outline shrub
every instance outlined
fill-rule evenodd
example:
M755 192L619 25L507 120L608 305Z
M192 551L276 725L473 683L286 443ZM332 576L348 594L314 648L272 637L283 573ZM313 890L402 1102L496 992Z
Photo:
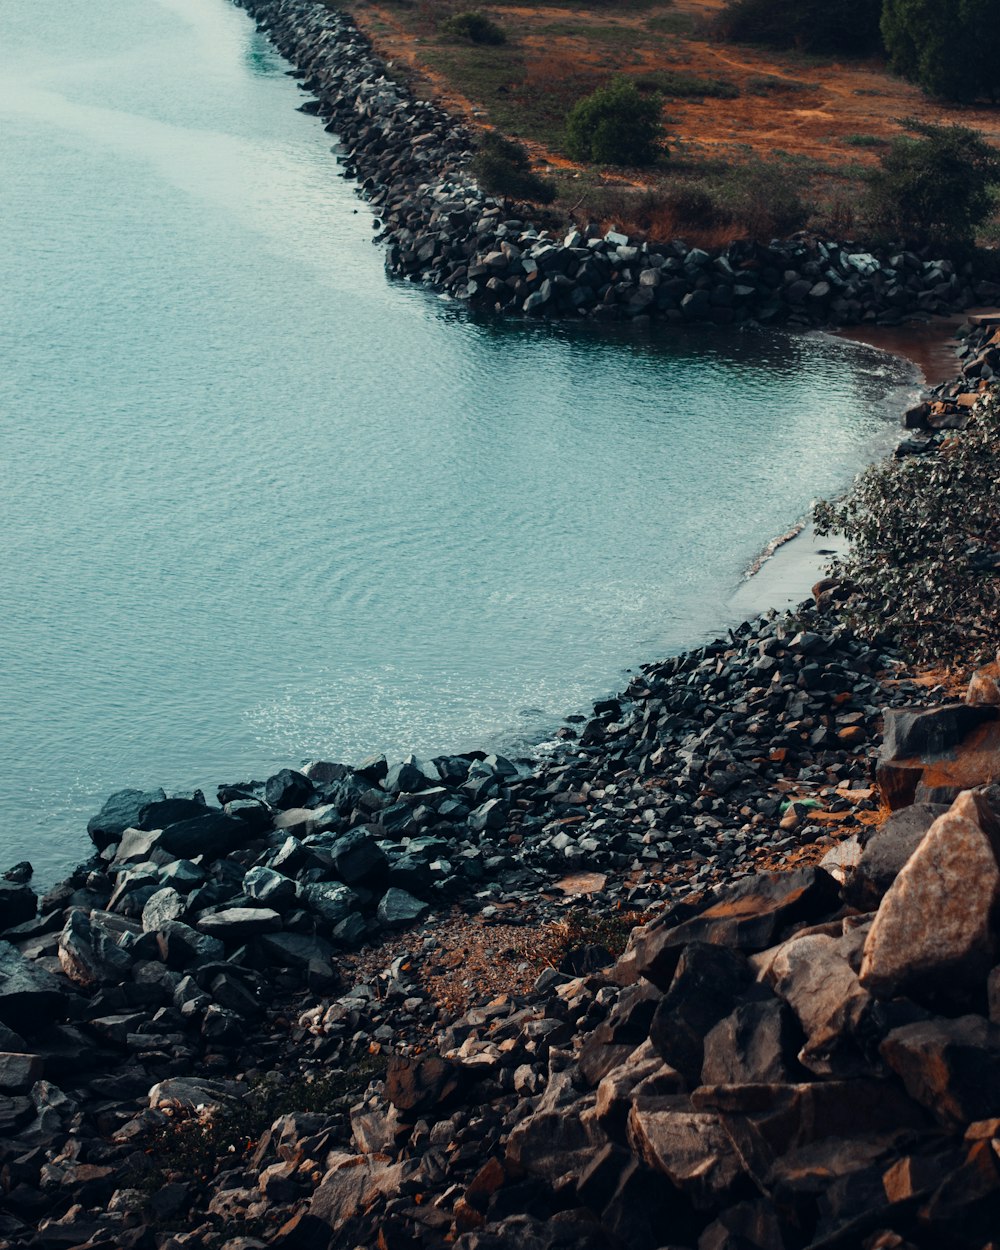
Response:
M727 0L716 21L716 33L723 38L739 42L761 43L778 47L791 47L808 52L864 54L881 51L880 22L882 0Z
M454 15L442 23L440 28L443 33L451 38L464 39L476 44L500 46L506 42L506 35L502 28L485 14L479 11L464 11Z
M802 199L798 179L791 177L786 169L778 164L759 161L733 167L720 182L716 194L717 211L726 215L731 222L740 226L751 239L763 240L787 235L803 227L809 215L809 205Z
M604 164L634 165L639 166L651 164L657 157L661 135L661 101L658 95L643 95L632 80L619 76L580 101L573 108L567 118L567 150L573 159Z
M485 132L481 139L478 153L472 163L472 172L482 188L490 193L513 199L524 199L541 204L550 204L555 197L556 189L554 184L531 171L529 153L523 145L496 132Z
M840 609L858 633L871 640L887 635L916 661L972 666L991 656L996 649L1000 606L1000 558L997 552L1000 518L1000 395L995 389L984 405L975 411L969 429L943 446L936 456L881 463L866 470L846 499L836 504L824 502L816 506L815 519L819 534L843 533L850 542L849 555L835 562L830 571L856 585L855 593Z
M721 98L730 99L739 97L739 88L728 80L707 78L682 71L660 70L652 70L636 75L633 80L642 91L657 91L668 97L679 98Z
M959 102L970 102L980 97L996 100L1000 94L1000 9L995 0L885 0L881 22L882 35L892 68L934 96Z
M883 235L920 241L965 242L971 239L977 226L989 216L993 208L992 186L1000 181L1000 154L985 141L980 133L964 127L936 125L909 120L906 126L920 138L905 136L895 139L881 161L881 168L869 174L863 209L872 228Z

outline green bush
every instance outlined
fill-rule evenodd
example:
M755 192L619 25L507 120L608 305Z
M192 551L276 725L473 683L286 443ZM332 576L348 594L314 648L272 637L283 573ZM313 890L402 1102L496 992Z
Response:
M556 196L556 189L553 183L532 172L529 153L523 145L494 131L483 133L478 151L472 163L472 172L483 189L493 194L512 199L524 199L540 204L550 204Z
M882 35L892 68L934 96L963 103L983 97L996 101L1000 93L1000 7L995 0L885 0L881 22Z
M799 178L791 175L781 164L759 161L753 161L732 168L719 182L715 195L717 212L731 223L739 226L750 238L762 241L785 236L804 227L809 215L809 206L802 198Z
M880 169L870 173L862 208L871 228L882 236L949 243L970 241L976 229L993 212L993 186L1000 182L1000 154L985 141L979 132L960 126L941 126L909 120L907 126L918 138L906 136L895 139L882 159Z
M631 79L619 76L578 102L568 114L566 135L567 151L573 159L597 163L640 166L652 164L661 150L661 101L659 95L643 95Z
M881 51L880 22L882 0L728 0L716 20L715 31L723 38L738 42L758 43L808 52L866 54Z
M736 85L726 80L707 78L682 71L662 70L651 70L635 75L633 79L641 91L657 91L668 97L677 98L737 98L740 93Z
M974 413L970 427L933 456L881 463L866 470L845 501L817 505L815 519L819 534L843 533L850 542L849 555L835 562L830 571L857 587L841 610L858 634L872 640L886 635L915 661L972 666L990 657L996 649L1000 604L1000 571L995 567L1000 531L1000 398L995 390L984 406Z
M476 44L497 46L506 43L506 35L502 28L481 11L464 11L454 15L442 23L440 28L443 34L452 38L465 39Z

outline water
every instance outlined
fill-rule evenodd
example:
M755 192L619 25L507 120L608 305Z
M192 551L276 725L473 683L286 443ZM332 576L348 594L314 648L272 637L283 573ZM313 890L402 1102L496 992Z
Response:
M726 624L728 596L754 552L803 513L814 495L838 491L882 442L910 368L872 350L818 337L697 335L636 338L563 327L482 323L420 289L386 281L367 209L338 175L321 124L293 111L301 96L266 42L227 0L73 0L52 7L10 0L0 10L0 497L3 715L0 719L0 866L29 855L45 880L84 856L86 820L109 791L126 785L178 789L258 776L313 756L354 760L376 748L396 755L504 743L512 750L548 731L560 716L617 687L624 667L691 643Z

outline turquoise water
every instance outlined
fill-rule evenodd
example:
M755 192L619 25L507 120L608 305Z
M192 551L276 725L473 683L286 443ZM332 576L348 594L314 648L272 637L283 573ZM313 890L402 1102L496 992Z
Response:
M624 667L693 642L727 623L727 599L751 557L822 494L836 492L889 436L887 417L912 379L908 367L868 349L820 337L595 333L583 327L483 323L421 289L386 281L368 210L338 174L321 124L294 111L301 94L245 14L222 0L75 0L51 7L9 0L0 10L0 600L3 606L0 738L0 867L28 855L48 878L83 857L86 819L110 790L130 785L182 788L246 778L315 756L353 760L373 750L422 752L534 741L562 716L617 686Z

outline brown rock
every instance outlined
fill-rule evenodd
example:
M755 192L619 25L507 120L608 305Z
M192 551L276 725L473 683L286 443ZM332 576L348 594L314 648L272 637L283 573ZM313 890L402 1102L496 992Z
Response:
M930 709L891 709L886 712L884 737L877 773L879 788L891 810L896 810L915 801L949 802L962 790L1000 780L1000 707L953 703Z
M973 673L968 686L965 698L967 704L975 706L993 706L1000 705L1000 663L994 662Z
M910 1096L950 1128L1000 1114L1000 1028L977 1015L967 1015L956 1019L936 1018L907 1025L890 1032L881 1045L880 1051L887 1064L900 1076Z
M936 820L883 898L865 945L860 975L861 984L877 996L890 997L903 992L922 998L940 991L950 994L982 983L993 960L992 912L1000 895L1000 869L990 839L968 815L975 814L974 799L958 799L953 809Z
M705 1039L702 1084L707 1085L772 1083L777 1084L793 1081L801 1072L792 1057L799 1046L794 1041L796 1034L790 1012L775 996L741 1004L709 1032Z
M872 1006L872 1000L840 949L838 939L816 933L784 943L769 966L768 978L776 993L792 1008L808 1040L797 1057L803 1065L818 1075L860 1075L868 1068L854 1039Z
M920 843L935 820L949 809L944 804L914 803L889 815L882 826L871 831L865 839L859 860L854 870L848 874L845 884L845 897L851 904L862 910L875 910L905 864Z
M396 1193L408 1168L405 1163L393 1163L384 1156L334 1154L328 1157L329 1168L313 1195L308 1208L309 1213L334 1230L356 1215L366 1210L381 1196Z
M628 1121L628 1137L633 1149L647 1165L662 1173L700 1209L708 1209L726 1198L742 1175L740 1161L718 1117L712 1113L685 1112L662 1106L660 1100L644 1099L633 1104Z
M413 1118L438 1107L458 1092L460 1085L460 1068L437 1055L415 1057L393 1056L389 1063L386 1075L385 1097L406 1118Z

